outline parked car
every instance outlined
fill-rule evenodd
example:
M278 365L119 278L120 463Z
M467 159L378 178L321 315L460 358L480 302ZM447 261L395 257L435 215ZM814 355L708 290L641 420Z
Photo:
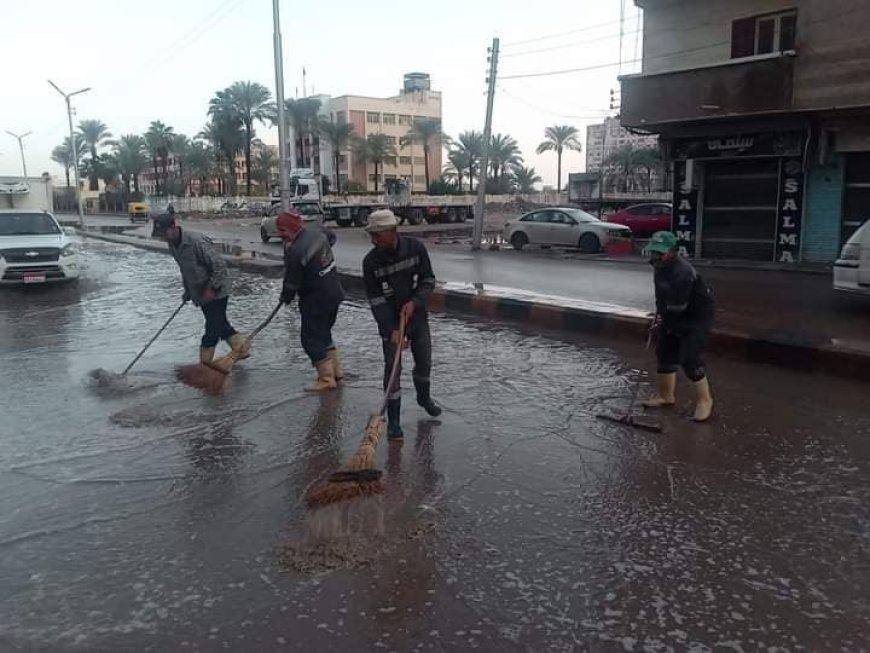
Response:
M322 226L326 217L319 202L315 201L298 201L290 203L303 215L304 222L314 222ZM267 243L273 238L280 238L276 226L277 217L281 211L280 204L276 204L271 207L267 216L262 219L260 227L261 241Z
M839 258L835 263L833 288L838 291L870 295L870 219L852 235L844 246Z
M579 248L582 253L596 253L601 251L612 238L628 238L632 234L628 227L601 221L596 217L579 209L562 207L553 207L544 209L535 210L505 224L503 238L519 251L528 244L543 245L559 245Z
M44 210L0 210L0 284L43 284L49 282L72 281L79 277L79 267L76 246L63 230L53 215Z
M608 222L628 226L635 237L648 237L658 231L669 231L672 227L672 205L665 203L650 203L631 206L610 215L605 218Z

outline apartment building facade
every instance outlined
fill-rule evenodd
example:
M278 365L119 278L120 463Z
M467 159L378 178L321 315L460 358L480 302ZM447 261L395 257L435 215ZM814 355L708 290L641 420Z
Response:
M339 123L352 123L355 136L364 138L371 134L385 134L396 149L396 155L387 158L379 168L377 187L382 190L385 180L401 178L407 180L415 192L426 192L425 173L426 162L422 144L403 145L402 141L416 120L442 120L442 100L440 92L431 90L429 76L424 73L411 73L405 76L403 87L397 96L382 98L346 95L337 97L319 96L322 116ZM338 173L344 188L348 181L357 183L372 191L375 187L375 167L373 163L361 161L350 147L340 153ZM312 160L314 170L334 181L335 173L332 153L326 139L318 139L315 146L316 153ZM431 181L440 177L442 166L442 147L434 142L430 147L428 164Z
M634 0L644 11L643 72L622 78L622 125L659 136L666 159L673 172L674 227L683 255L707 258L739 258L794 263L801 261L832 261L843 243L870 215L870 54L866 28L870 21L870 3L851 0L720 0L713 3L690 0Z
M656 135L634 133L624 128L618 117L606 117L603 123L587 125L586 160L586 172L599 172L604 162L610 156L618 151L621 147L630 146L636 149L658 148L658 136Z

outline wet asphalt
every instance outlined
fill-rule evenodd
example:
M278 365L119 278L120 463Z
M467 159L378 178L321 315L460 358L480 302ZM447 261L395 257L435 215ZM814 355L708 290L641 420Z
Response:
M281 551L305 540L304 489L351 453L379 396L381 350L370 311L354 297L344 304L335 333L352 377L341 391L319 398L301 392L314 375L298 344L298 313L286 309L255 343L254 356L235 372L223 398L208 397L175 381L173 367L196 359L202 315L188 307L131 373L123 393L96 388L87 374L96 367L120 371L180 300L181 285L171 258L105 243L83 244L86 272L77 286L0 292L0 394L3 398L0 457L0 647L4 650L614 650L860 650L870 647L870 414L866 384L710 359L717 417L705 426L690 423L690 389L681 381L679 407L659 417L665 433L654 435L599 421L595 413L627 411L636 381L647 391L650 360L643 347L440 315L431 316L435 348L434 393L446 412L435 422L414 405L407 364L403 445L381 446L379 460L387 481L385 538L370 543L363 564L344 568L313 557L307 570L285 563ZM229 316L239 329L250 329L269 312L278 294L278 282L236 272Z

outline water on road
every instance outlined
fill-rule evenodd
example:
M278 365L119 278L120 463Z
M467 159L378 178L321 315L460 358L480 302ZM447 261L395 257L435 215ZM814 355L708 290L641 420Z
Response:
M431 317L435 350L434 393L446 410L437 422L415 407L406 364L404 445L381 445L379 464L385 471L385 535L334 552L305 550L304 490L352 453L370 412L378 404L382 362L376 330L367 307L353 299L343 306L335 334L353 377L342 390L319 398L301 392L314 374L298 344L298 314L286 309L256 341L252 358L237 367L223 397L208 397L175 381L173 366L196 360L202 317L188 307L130 373L127 386L107 393L87 373L98 368L120 371L174 308L182 293L175 264L165 256L103 243L85 244L86 277L76 286L0 293L0 349L3 353L0 481L0 648L63 650L390 650L479 648L485 650L857 650L870 645L868 534L870 527L870 428L865 385L711 360L718 416L710 425L691 425L686 386L680 408L661 417L666 432L658 436L595 420L596 412L625 410L648 362L641 348L438 315ZM229 317L239 329L250 329L270 312L279 282L237 273Z

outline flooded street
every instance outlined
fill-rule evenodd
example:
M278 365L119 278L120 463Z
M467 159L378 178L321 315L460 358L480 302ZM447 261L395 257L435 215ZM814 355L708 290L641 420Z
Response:
M3 415L0 454L0 650L456 650L858 650L870 647L870 416L867 385L716 359L709 360L718 416L706 426L688 422L690 388L680 379L681 404L661 417L664 433L655 435L596 420L595 413L626 411L641 370L652 368L652 355L625 344L438 314L431 317L434 349L433 394L446 411L434 421L414 404L407 353L403 445L380 443L379 460L387 486L383 540L353 543L358 556L343 563L313 556L308 566L285 555L306 537L305 489L350 455L380 397L382 362L375 322L359 297L344 304L334 333L352 377L340 391L318 398L301 391L315 376L298 343L299 319L295 306L285 311L255 340L253 356L235 369L223 397L208 397L175 381L174 366L196 361L203 316L188 306L131 372L126 392L102 392L87 375L97 367L120 372L180 302L182 283L170 257L105 243L85 242L82 257L87 267L78 286L0 291ZM267 315L279 297L279 282L233 271L235 287L228 314L238 330L250 330Z

